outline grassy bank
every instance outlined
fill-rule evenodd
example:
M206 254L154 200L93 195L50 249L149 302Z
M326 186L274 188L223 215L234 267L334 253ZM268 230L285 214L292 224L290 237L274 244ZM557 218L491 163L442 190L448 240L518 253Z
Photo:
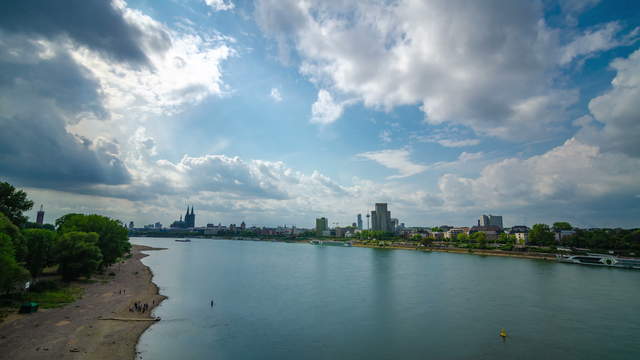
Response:
M73 283L66 283L58 281L51 281L47 280L45 286L38 287L32 291L28 291L0 296L0 322L9 314L16 313L19 309L21 304L28 302L34 302L38 303L41 309L47 309L60 307L73 302L82 296L83 292L83 288Z

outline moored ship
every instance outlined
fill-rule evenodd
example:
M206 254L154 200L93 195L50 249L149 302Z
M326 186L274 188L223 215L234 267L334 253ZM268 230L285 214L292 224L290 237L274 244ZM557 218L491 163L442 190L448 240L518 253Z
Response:
M320 246L336 246L351 247L352 245L351 241L344 241L324 240L315 240L315 239L310 241L310 244Z
M640 269L640 259L620 258L612 255L602 254L592 254L590 253L586 255L556 255L558 261L562 262L579 264L614 267L636 269Z

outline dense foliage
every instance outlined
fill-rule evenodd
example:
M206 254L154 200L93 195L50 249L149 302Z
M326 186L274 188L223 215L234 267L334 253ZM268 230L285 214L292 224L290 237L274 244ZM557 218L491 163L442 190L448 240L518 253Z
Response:
M574 228L567 222L555 222L552 227L554 231L568 230L572 230Z
M11 222L9 218L2 213L0 213L0 234L5 234L10 240L13 246L14 251L14 255L17 261L23 261L26 255L27 249L22 235L19 228Z
M121 222L104 216L96 215L68 214L55 221L60 234L79 231L82 232L94 232L98 234L98 238L97 245L102 255L102 261L101 266L108 266L116 262L118 258L129 252L131 246L128 239L128 232Z
M26 269L25 269L16 262L13 244L8 235L4 234L0 234L0 291L7 293L11 292L15 288L28 279L29 274Z
M96 272L102 261L102 256L99 248L97 244L100 236L96 233L91 233L73 231L64 233L60 236L56 244L55 249L56 257L59 263L59 271L65 281L75 279L81 276L89 277Z
M56 232L43 229L25 229L23 233L27 250L25 261L26 267L34 278L40 276L44 268L53 264L54 262L54 256L53 249L57 236Z
M535 224L529 233L529 237L528 242L532 245L547 246L554 245L555 241L554 235L548 225L544 224Z
M562 238L561 243L564 246L579 248L599 249L618 250L629 250L640 254L640 229L634 229L630 230L624 229L602 229L586 230L576 229L576 233Z
M16 190L13 186L6 182L0 182L0 212L6 215L12 223L18 226L22 226L27 222L27 217L23 215L23 212L30 210L33 206L33 202L27 199L27 194L22 190Z

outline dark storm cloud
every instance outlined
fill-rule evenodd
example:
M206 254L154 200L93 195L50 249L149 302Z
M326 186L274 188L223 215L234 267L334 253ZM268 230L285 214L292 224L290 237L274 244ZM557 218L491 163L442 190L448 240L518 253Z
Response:
M23 34L13 35L0 31L0 136L0 176L13 180L25 185L61 190L77 187L84 187L94 184L121 184L130 182L129 172L119 158L118 144L102 139L91 142L68 133L65 126L76 121L79 114L99 119L107 117L99 92L99 84L83 67L78 65L66 52L55 47L48 49L31 41ZM45 57L38 55L50 51Z
M2 128L0 135L0 173L4 177L18 180L24 185L56 189L64 189L93 184L106 184L113 185L129 183L130 176L125 166L118 157L118 153L113 153L113 147L118 145L111 143L93 143L86 139L78 138L66 132L62 120L44 112L20 115L13 117L0 117Z
M50 39L66 35L77 43L97 51L115 60L137 64L148 64L148 59L143 48L144 44L156 51L168 48L171 42L169 35L159 29L153 29L152 33L146 33L139 27L126 21L121 10L114 7L110 1L102 0L74 0L60 1L20 0L3 2L0 12L0 27L8 32L44 37Z

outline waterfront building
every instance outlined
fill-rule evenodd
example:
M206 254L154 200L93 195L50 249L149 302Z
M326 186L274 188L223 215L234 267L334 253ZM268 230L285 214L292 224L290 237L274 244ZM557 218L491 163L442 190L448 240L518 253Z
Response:
M246 229L246 225L244 221L242 221L240 227L241 231L245 231Z
M528 232L517 232L515 233L516 241L516 246L521 247L526 246L526 245L528 241Z
M363 229L363 225L362 216L363 215L359 214L357 216L357 227L360 231L361 230Z
M40 209L37 213L36 223L39 225L43 225L44 221L44 215L45 213L43 209L43 205L41 203Z
M162 224L160 222L156 222L154 225L155 229L160 229L162 228Z
M486 234L486 239L489 241L494 241L498 239L499 235L502 231L501 227L500 227L496 225L490 225L486 226L475 226L469 229L469 235L470 235L476 232L482 232Z
M478 221L478 226L484 227L489 226L498 226L501 230L503 227L503 223L502 216L486 215L483 214Z
M325 217L319 217L321 218L316 218L316 225L315 227L316 233L321 234L329 229L328 224L328 219Z
M457 235L462 233L465 234L469 231L469 228L455 227L454 227L445 232L445 234L444 238L447 239L455 240L457 237Z
M509 234L524 233L525 233L529 232L529 228L527 226L521 225L514 225L516 226L512 226L509 230Z
M132 230L135 228L134 221L130 221L129 225L129 229Z
M375 203L375 210L371 212L371 221L372 219L371 229L375 231L392 232L391 216L390 211L387 210L387 203Z

